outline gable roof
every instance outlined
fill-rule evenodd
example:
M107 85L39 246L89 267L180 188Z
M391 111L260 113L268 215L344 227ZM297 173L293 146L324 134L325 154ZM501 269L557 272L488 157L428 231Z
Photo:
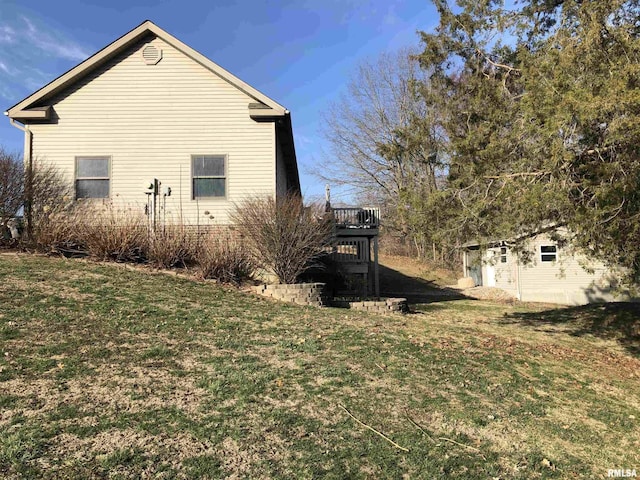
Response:
M253 99L259 105L259 109L252 108L252 116L269 117L280 117L289 113L284 107L241 80L203 55L182 42L147 19L141 24L68 71L8 109L4 114L13 119L48 119L50 109L46 107L32 108L33 106L54 96L90 73L137 41L150 33L155 35L243 92Z

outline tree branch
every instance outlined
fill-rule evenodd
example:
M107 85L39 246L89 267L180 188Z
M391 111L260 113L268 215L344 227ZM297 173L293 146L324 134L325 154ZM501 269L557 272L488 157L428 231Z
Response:
M348 409L347 409L342 405L337 405L341 408L353 419L359 424L370 430L383 438L397 448L408 453L409 449L403 447L399 445L389 438L382 433L366 424L361 421L351 414Z
M549 175L553 172L543 171L541 172L521 172L491 176L484 176L483 178L487 179L496 180L509 178L526 177L540 177Z

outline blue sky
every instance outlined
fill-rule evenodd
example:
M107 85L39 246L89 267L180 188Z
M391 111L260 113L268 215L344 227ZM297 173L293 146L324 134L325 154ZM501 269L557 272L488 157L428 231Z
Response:
M147 19L152 21L291 111L303 192L308 197L323 195L324 186L309 173L321 160L324 141L319 133L321 116L339 96L360 61L376 57L381 52L419 44L418 30L431 30L437 23L437 14L428 0L215 0L211 2L200 0L110 0L34 0L29 2L0 0L0 111L5 110L48 82ZM22 151L23 133L11 126L6 118L0 120L0 144L12 151ZM334 191L334 199L347 198L349 191Z

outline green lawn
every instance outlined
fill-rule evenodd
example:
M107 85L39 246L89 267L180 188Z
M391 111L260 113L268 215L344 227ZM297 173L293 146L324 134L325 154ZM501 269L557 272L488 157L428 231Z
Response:
M0 477L5 478L393 478L606 478L609 468L640 468L640 316L635 305L554 310L540 306L516 306L465 300L429 304L410 316L388 316L278 304L229 288L164 274L151 274L121 266L106 266L80 261L8 255L0 256Z

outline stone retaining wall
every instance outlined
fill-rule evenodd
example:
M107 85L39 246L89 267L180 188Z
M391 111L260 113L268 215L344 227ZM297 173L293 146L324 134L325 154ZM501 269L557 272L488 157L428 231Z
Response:
M304 284L284 284L262 285L255 287L255 291L260 295L300 305L323 306L330 306L365 311L379 312L383 313L388 312L409 312L407 300L404 298L389 298L376 301L348 301L332 300L326 293L326 283L306 283Z
M332 306L344 308L349 308L355 310L379 312L383 313L388 312L401 312L405 313L409 311L407 300L406 298L387 298L387 299L376 301L333 301Z
M325 294L325 283L307 283L303 284L286 284L260 285L256 287L256 293L279 300L301 305L326 306L330 305L329 297Z

